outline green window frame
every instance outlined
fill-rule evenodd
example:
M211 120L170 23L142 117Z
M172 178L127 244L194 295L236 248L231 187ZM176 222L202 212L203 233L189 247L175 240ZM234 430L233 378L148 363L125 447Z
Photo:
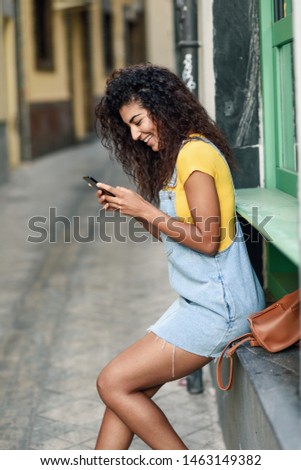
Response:
M263 135L265 178L265 188L270 189L277 189L297 199L298 168L297 161L298 145L296 141L295 108L295 97L294 80L292 0L259 0L261 63L262 107L263 115ZM273 243L266 243L265 247L266 273L267 288L277 298L294 289L299 285L298 274L298 266L290 261Z
M265 157L265 187L270 188L277 188L297 198L297 179L298 175L297 156L298 146L296 140L295 109L294 73L293 46L292 5L292 0L260 0L260 20L261 42L262 74L264 143Z

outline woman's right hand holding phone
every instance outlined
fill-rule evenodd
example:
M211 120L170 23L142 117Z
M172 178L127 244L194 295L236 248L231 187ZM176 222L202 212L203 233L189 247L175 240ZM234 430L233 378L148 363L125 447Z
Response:
M134 217L143 217L146 211L154 207L136 192L130 189L122 187L113 187L109 185L102 183L96 183L99 188L96 194L98 198L99 203L104 205L104 209L107 210L114 211L119 210L122 214ZM106 192L113 194L113 196L107 194Z

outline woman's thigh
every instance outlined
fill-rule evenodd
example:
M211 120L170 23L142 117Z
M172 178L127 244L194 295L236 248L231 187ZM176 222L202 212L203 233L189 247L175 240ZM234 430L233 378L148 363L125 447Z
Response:
M211 361L213 358L204 357L182 350L156 336L151 332L121 353L104 368L99 377L98 383L100 390L102 387L109 388L115 391L122 389L126 392L141 390L145 390L185 376L202 367Z

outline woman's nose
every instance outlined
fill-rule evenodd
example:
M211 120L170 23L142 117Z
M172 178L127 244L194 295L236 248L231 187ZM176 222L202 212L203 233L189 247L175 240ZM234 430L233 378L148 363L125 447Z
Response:
M137 139L138 141L141 135L141 133L139 129L134 127L131 128L131 133L132 139L136 141Z

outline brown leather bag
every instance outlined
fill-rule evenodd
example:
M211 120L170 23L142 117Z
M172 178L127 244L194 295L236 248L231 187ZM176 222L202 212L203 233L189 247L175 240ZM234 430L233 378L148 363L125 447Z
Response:
M260 346L266 350L273 353L281 351L291 346L299 341L301 337L299 307L300 309L300 289L286 295L282 298L265 309L249 316L248 319L251 331L234 339L227 344L217 362L216 373L217 384L221 390L225 391L231 388L233 380L233 355L239 346L246 342L250 342L250 346ZM223 385L222 374L222 362L225 354L230 360L230 364L229 379L227 385Z

